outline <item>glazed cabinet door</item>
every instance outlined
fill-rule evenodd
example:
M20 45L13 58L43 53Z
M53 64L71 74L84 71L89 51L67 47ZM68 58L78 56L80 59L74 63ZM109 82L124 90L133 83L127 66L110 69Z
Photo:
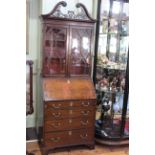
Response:
M70 49L70 57L69 66L70 76L90 76L91 72L91 62L92 62L91 58L91 54L92 36L92 29L88 27L71 27L71 32Z
M45 24L43 30L43 75L46 76L65 76L67 71L67 41L68 27L66 26L52 25L52 26L49 24Z

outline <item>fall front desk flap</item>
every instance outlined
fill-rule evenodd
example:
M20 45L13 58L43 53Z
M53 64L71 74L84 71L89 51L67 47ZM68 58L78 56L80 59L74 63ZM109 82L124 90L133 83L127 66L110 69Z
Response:
M88 78L86 79L79 79L63 78L44 78L43 81L43 90L44 94L43 95L44 101L62 100L79 99L96 99L96 95L94 87L92 80Z

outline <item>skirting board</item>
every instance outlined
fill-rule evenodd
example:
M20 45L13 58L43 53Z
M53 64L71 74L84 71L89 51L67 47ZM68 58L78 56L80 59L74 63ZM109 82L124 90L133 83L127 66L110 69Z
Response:
M34 140L38 140L37 131L36 133L36 128L32 127L33 128L26 128L26 141L29 141L32 140L30 141Z

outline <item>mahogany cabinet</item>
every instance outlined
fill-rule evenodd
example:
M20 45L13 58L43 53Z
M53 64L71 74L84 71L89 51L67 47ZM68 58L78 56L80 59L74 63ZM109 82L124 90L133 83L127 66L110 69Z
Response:
M67 15L63 17L58 17L58 18L53 15L49 14L45 15L42 15L43 21L43 68L42 72L44 77L55 76L60 76L64 77L67 76L71 77L78 76L90 76L92 67L92 62L93 52L92 50L94 31L93 32L94 27L94 23L95 21L91 18L85 17L84 15L75 16L73 12L72 13L71 11L72 15ZM59 3L62 4L66 4L64 3ZM84 5L80 5L78 6L82 6Z
M86 145L90 147L90 148L94 148L94 144L95 118L96 96L94 86L91 77L93 52L92 48L93 42L93 37L95 20L90 17L87 10L83 4L79 3L75 6L82 9L80 13L76 14L72 11L68 11L68 14L63 14L60 10L60 8L66 6L66 2L61 1L57 4L53 10L48 14L42 16L43 41L42 60L42 75L43 109L44 118L43 121L42 148L42 153L47 155L49 151L58 148L71 146L78 145Z
M43 78L43 88L44 112L43 139L42 143L43 145L42 149L44 154L48 153L48 150L51 149L68 146L79 145L83 144L89 146L90 148L94 148L94 131L96 103L96 96L93 83L90 79L84 78L78 79L80 78Z
M43 75L46 76L77 76L75 75L89 76L91 72L91 54L92 28L93 27L88 24L86 28L86 26L82 26L82 23L78 23L79 27L65 24L62 27L60 20L59 22L55 21L51 25L47 20L45 24L44 22L44 30L43 49L44 53L43 54Z

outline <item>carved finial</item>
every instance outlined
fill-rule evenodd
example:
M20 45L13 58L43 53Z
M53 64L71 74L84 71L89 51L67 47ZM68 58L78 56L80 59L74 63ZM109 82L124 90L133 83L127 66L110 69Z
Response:
M82 9L82 13L78 15L79 17L91 20L91 21L95 21L95 19L94 19L89 15L88 11L85 6L86 5L81 4L83 3L78 3L77 2L76 7L79 8L81 7Z
M52 11L47 14L41 15L44 17L53 16L51 15L56 16L57 15L58 16L60 16L61 12L60 11L60 6L66 7L67 5L68 4L64 1L60 1L62 2L57 3ZM54 15L54 14L55 14L55 15Z
M49 18L60 18L72 20L76 20L89 21L93 22L97 21L92 18L91 17L88 12L85 6L81 3L77 3L76 6L77 8L81 8L82 9L80 13L76 14L75 15L74 11L70 11L70 9L67 14L63 14L60 9L61 5L62 6L64 7L68 5L67 4L65 1L62 1L58 3L50 13L42 15L42 17Z

